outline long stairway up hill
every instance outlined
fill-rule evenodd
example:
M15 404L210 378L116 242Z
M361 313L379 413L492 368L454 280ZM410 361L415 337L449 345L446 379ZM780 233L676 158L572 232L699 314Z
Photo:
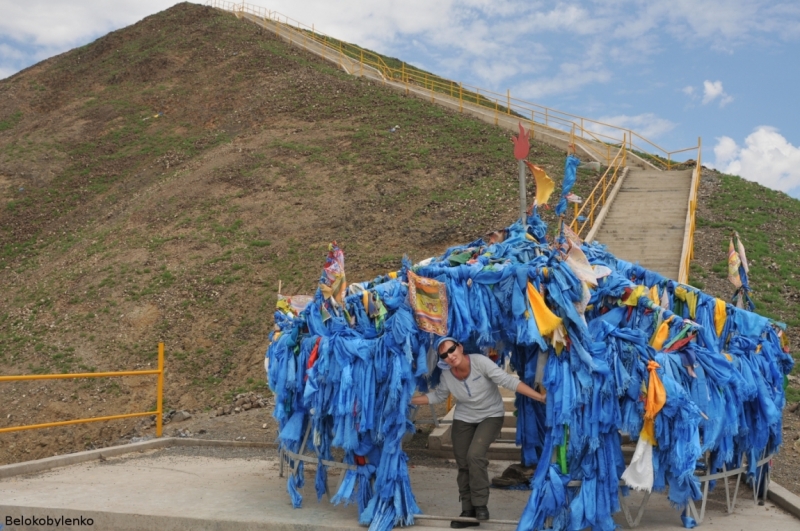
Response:
M594 237L599 242L607 245L609 251L617 257L632 262L636 262L671 279L678 279L692 174L692 170L666 172L630 168L617 195Z

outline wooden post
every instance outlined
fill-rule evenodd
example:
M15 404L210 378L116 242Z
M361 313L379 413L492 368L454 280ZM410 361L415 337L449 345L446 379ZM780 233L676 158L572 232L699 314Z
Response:
M526 223L527 194L526 193L526 182L525 165L523 160L518 160L519 174L519 189L520 211L520 222L524 227Z

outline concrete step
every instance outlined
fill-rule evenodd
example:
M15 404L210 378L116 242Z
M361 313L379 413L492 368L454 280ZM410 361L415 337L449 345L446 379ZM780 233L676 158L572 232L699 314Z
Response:
M503 428L512 428L516 429L517 423L517 418L512 411L506 411L504 417Z
M516 427L513 428L502 428L498 440L509 441L516 441Z
M452 450L452 444L451 433L453 408L446 417L440 421L439 427L433 429L428 438L428 448L432 450L441 450L448 449ZM515 440L517 418L511 411L505 411L504 420L500 438ZM450 419L449 422L445 422L449 415Z
M507 412L512 412L516 409L514 404L515 402L515 397L503 397L504 409Z
M607 246L609 251L618 257L631 262L636 262L669 278L677 278L679 270L691 181L691 170L668 172L659 172L648 170L630 169L604 220L593 238Z
M487 458L491 460L499 460L519 462L521 459L521 449L513 443L500 443L496 442L491 444L488 452L487 453ZM441 450L443 455L448 454L452 455L453 449L451 444L443 446Z

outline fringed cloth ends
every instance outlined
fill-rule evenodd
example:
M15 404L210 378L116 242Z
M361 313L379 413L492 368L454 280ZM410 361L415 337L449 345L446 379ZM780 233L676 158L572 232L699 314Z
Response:
M447 335L448 329L447 321L448 309L448 302L446 284L435 280L418 276L409 270L408 275L408 286L409 302L414 311L416 323L419 329L442 336Z

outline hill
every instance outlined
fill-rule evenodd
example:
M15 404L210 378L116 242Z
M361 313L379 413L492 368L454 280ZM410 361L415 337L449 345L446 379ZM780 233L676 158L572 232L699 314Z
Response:
M517 170L507 132L348 75L234 16L193 4L181 4L85 46L44 61L0 83L0 371L4 374L141 369L153 365L158 340L167 343L166 408L213 409L242 391L264 391L262 363L279 279L286 294L314 292L329 241L337 240L345 251L348 279L364 280L397 268L405 252L415 261L513 222L517 208ZM743 236L753 265L751 281L759 311L795 326L800 323L796 256L798 201L735 177L704 170L692 282L727 300L732 290L724 279L728 231L735 229ZM0 385L1 426L148 410L155 404L152 379L127 379ZM0 435L0 464L99 446L145 431L135 420ZM535 143L529 156L560 181L565 154ZM584 197L599 174L580 170L576 193ZM799 385L788 396L800 400Z
M0 81L0 371L5 374L129 370L153 366L158 341L166 342L166 407L196 410L216 407L243 390L263 390L263 362L279 279L285 293L314 293L329 241L337 240L346 252L348 278L361 281L397 268L404 253L418 260L512 222L517 212L517 169L507 132L350 76L253 26L212 8L184 3ZM0 403L11 404L0 424L6 426L146 410L154 405L153 379L130 378L0 385ZM98 446L137 432L135 420L0 435L0 463ZM530 155L556 179L563 173L563 153L536 143ZM598 174L582 171L578 194L592 186Z

